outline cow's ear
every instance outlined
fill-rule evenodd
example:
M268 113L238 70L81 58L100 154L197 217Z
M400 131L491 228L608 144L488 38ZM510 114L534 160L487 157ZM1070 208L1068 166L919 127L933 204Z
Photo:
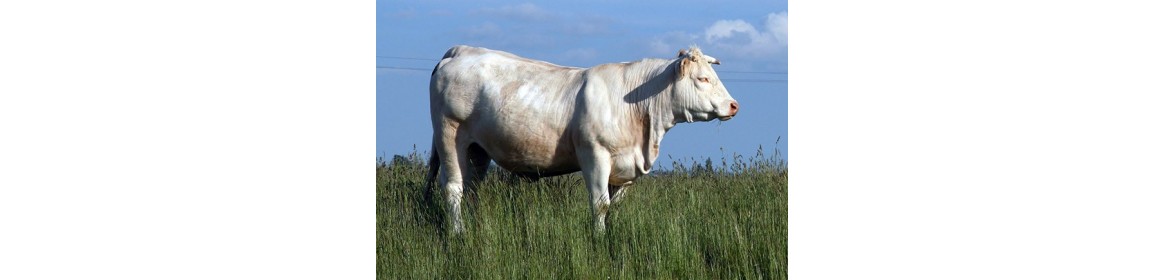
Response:
M684 49L680 49L678 53L677 58L682 58L688 55L688 50Z
M677 61L675 68L676 77L676 81L682 80L687 74L689 68L691 64L691 60L687 58L682 58Z

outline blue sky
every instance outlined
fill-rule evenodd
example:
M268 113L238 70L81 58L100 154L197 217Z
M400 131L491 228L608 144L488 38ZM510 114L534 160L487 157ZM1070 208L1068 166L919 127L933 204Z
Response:
M786 1L638 1L630 2L600 1L559 1L542 3L495 1L456 2L451 1L398 2L377 1L377 74L376 155L406 154L415 148L421 152L428 152L432 133L428 115L428 86L430 70L449 47L460 44L472 45L507 51L522 56L568 66L589 67L604 63L636 60L647 57L673 58L679 49L695 45L723 62L716 68L727 89L742 107L738 117L726 122L682 123L669 131L662 142L658 167L670 168L672 159L711 158L716 162L735 153L751 157L761 145L769 155L777 148L788 160L787 9Z

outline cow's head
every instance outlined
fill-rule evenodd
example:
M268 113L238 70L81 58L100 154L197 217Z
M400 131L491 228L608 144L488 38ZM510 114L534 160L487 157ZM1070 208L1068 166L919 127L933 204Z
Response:
M676 114L677 121L689 122L698 121L708 121L715 119L725 121L737 115L739 104L731 97L713 69L712 64L721 64L716 58L703 54L696 46L686 50L680 50L675 66L676 80L673 89L673 110Z

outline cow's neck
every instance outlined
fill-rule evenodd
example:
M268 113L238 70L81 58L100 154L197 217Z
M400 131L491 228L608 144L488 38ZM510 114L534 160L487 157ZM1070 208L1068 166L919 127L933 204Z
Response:
M659 63L653 67L649 67L644 71L641 84L635 86L628 99L628 103L631 107L632 121L644 128L641 148L644 158L644 165L639 167L639 174L645 174L650 171L654 162L659 154L660 143L664 134L676 124L676 118L672 108L672 88L675 82L674 61L644 61L641 63Z

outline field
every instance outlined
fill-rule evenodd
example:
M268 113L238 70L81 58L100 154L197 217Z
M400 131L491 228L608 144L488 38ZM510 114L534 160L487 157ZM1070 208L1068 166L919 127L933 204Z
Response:
M467 232L461 236L445 233L442 191L435 190L430 200L425 195L426 157L416 153L387 160L379 158L377 164L377 279L452 279L475 278L501 279L522 278L545 279L575 278L592 279L632 279L647 278L702 279L714 278L787 279L787 167L780 157L760 151L752 157L734 156L715 164L709 159L685 165L675 164L669 171L657 172L638 180L623 200L612 206L606 233L595 233L588 196L581 177L576 173L529 182L515 179L500 168L491 167L486 182L467 195L463 210Z

